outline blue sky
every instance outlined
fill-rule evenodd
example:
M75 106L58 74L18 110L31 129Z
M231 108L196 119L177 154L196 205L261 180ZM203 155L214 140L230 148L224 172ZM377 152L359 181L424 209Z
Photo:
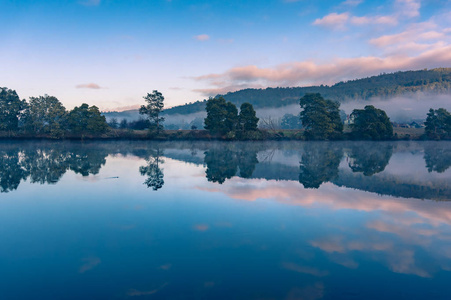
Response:
M0 54L0 85L16 90L21 98L46 94L56 96L69 109L84 102L99 106L102 110L123 109L140 105L145 94L155 89L161 91L166 98L166 107L204 99L208 96L249 87L302 86L314 84L327 84L391 71L440 67L451 67L451 0L392 0L382 1L354 0L334 1L280 0L242 1L120 0L10 1L0 0L2 15Z

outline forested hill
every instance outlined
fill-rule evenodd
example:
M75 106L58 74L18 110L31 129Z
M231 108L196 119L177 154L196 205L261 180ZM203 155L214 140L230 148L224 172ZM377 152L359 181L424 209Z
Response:
M278 107L293 104L298 104L300 98L307 93L320 93L324 97L333 100L344 102L351 100L367 100L374 97L388 98L419 91L428 92L436 94L451 93L451 68L439 68L437 69L399 72L387 74L383 74L366 78L341 82L331 86L326 85L306 87L272 88L260 89L246 89L221 95L227 100L238 106L245 102L251 103L255 108L272 107ZM189 114L205 110L205 100L171 108L164 111L165 114Z

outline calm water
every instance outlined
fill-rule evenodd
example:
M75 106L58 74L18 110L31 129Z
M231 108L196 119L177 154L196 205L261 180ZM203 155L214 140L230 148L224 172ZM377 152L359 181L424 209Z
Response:
M451 143L441 142L357 143L164 143L130 142L94 143L23 143L1 142L0 148L0 299L332 299L451 299Z

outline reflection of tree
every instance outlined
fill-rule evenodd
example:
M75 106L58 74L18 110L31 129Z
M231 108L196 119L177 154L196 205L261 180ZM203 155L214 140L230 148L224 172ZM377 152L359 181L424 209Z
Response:
M252 175L254 171L256 166L259 162L257 158L257 152L255 151L246 151L244 150L238 153L238 165L240 172L240 177L245 178L250 178Z
M362 172L366 176L371 176L377 173L384 171L385 167L387 166L392 155L393 149L392 145L386 144L372 144L359 144L352 146L352 153L351 151L349 166L353 172Z
M56 184L69 168L76 173L85 176L98 173L100 169L106 162L107 151L98 148L88 149L79 146L68 148L66 144L55 144L50 147L42 146L25 147L21 145L17 147L13 147L9 150L0 151L0 183L2 192L6 192L17 189L21 180L25 180L29 178L31 183L50 184Z
M429 173L435 171L435 172L442 173L446 171L451 165L451 149L448 145L450 144L434 143L435 144L426 143L424 150L424 158L426 163L426 167Z
M27 170L30 177L30 181L33 183L48 184L54 184L58 182L60 178L64 175L67 169L67 155L68 155L67 151L62 151L58 148L53 148L51 149L38 149L24 152L25 156L24 157L23 165Z
M141 166L139 170L140 170L141 175L145 176L147 175L148 177L144 183L148 188L152 188L155 191L163 187L164 183L164 176L163 169L160 169L159 164L163 164L164 160L160 159L160 155L163 155L163 153L160 153L160 149L157 149L156 153L152 152L146 160L147 162L147 166Z
M17 189L21 181L27 179L27 172L20 164L20 156L18 151L10 150L8 151L0 151L0 192L6 193Z
M91 174L95 175L98 174L101 168L106 162L106 156L109 154L99 149L91 148L83 148L78 151L71 152L67 160L70 170L74 171L76 174L80 174L83 176L88 176Z
M305 145L305 152L302 156L300 167L299 182L306 188L319 188L322 183L332 180L338 176L338 167L343 156L343 151L341 147L337 147L332 144L326 143L310 143Z
M223 149L211 149L205 152L205 156L204 161L207 167L206 174L207 180L213 182L224 183L226 179L232 178L237 172L238 161L237 156L235 152L227 148Z

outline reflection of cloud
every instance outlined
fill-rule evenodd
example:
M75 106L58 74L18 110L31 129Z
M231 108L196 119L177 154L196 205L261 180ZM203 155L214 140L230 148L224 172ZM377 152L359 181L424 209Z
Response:
M288 300L313 300L322 299L324 296L324 290L325 288L323 283L319 282L314 285L300 288L294 288L290 290L286 298Z
M401 223L396 224L392 223L388 223L380 220L376 220L368 223L367 227L378 231L380 232L391 233L396 235L411 243L414 243L420 245L426 245L430 243L430 241L427 237L439 235L438 229L419 228L411 226L407 226Z
M339 255L334 254L329 256L330 260L338 264L350 269L354 269L358 268L359 264L353 259L349 256L345 254L346 255L337 254Z
M318 241L312 241L311 244L314 247L320 248L322 250L329 253L333 253L335 252L342 253L346 252L344 247L341 243L340 239L335 237L331 239L322 240Z
M216 186L213 189L205 187L195 187L198 189L211 192L220 192L225 194L234 199L253 201L260 199L273 199L282 203L307 207L314 206L325 206L333 210L349 209L356 211L364 211L368 212L377 211L381 211L387 214L398 216L402 214L400 219L409 222L428 224L435 226L442 224L451 225L451 203L441 203L441 205L437 205L431 202L414 199L404 200L388 196L380 196L373 193L345 188L339 188L330 183L323 184L320 189L312 190L305 189L298 182L290 181L281 181L257 179L245 179L234 177L228 181L227 185Z
M389 258L389 265L393 272L405 274L411 274L416 275L422 277L432 277L427 271L423 270L415 265L414 252L411 250L405 250L403 251L399 251L393 252Z
M209 225L207 224L197 224L193 226L194 229L198 231L207 231L209 229Z
M172 264L164 264L166 265L162 265L158 268L164 270L169 270L172 266Z
M127 294L127 295L131 297L136 296L141 296L152 295L156 293L162 289L166 286L168 285L168 283L164 283L163 285L156 289L147 291L141 291L134 289L130 289Z
M309 242L312 246L320 249L328 253L345 253L349 251L383 251L391 249L393 247L392 243L385 241L378 242L372 241L364 241L366 242L358 241L344 241L344 238L341 236L334 236L325 238Z
M84 273L92 269L102 262L101 261L98 257L90 257L82 259L83 262L85 262L79 269L79 273Z
M281 264L284 269L285 269L301 273L312 275L318 277L323 277L329 275L329 272L324 270L320 270L316 268L305 266L298 265L294 263L289 262L285 262Z

